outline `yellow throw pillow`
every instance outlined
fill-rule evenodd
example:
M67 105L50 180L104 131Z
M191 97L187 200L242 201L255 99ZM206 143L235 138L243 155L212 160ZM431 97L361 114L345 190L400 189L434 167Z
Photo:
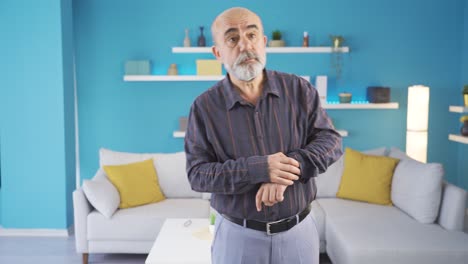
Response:
M344 164L344 169L337 197L342 198L384 205L392 205L391 200L391 184L393 175L395 168L399 161L400 160L388 157L380 156L367 155L346 147L345 151Z
M145 161L121 165L103 166L104 169L109 179L114 185L117 188L120 195L120 203L119 208L127 208L145 204L158 202L164 200L165 197L161 191L158 181L156 171L153 164L153 160L151 159Z

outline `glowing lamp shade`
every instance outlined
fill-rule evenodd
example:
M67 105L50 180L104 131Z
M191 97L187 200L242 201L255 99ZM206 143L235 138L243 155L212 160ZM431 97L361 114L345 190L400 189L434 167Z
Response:
M408 87L408 99L407 120L406 151L407 155L417 160L425 163L427 159L428 125L429 105L429 93L430 95L429 87L420 85L417 85Z

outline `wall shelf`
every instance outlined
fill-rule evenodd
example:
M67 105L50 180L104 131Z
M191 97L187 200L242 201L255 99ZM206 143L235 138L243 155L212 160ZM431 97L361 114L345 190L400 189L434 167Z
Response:
M185 136L185 131L174 131L173 133L173 137L176 138L184 138ZM339 134L343 137L347 137L348 135L348 131L344 130L337 130Z
M399 107L399 103L395 102L390 102L392 103L358 103L354 104L352 103L348 103L324 104L322 107L325 109L398 109Z
M266 50L267 53L330 53L334 52L349 53L349 47L342 47L338 48L328 47L322 47L267 47ZM212 53L211 47L173 47L172 50L173 53Z
M453 134L449 134L448 139L451 141L460 142L458 143L468 144L468 137L466 136L459 135ZM462 106L449 106L449 110L450 112L461 113L468 113L468 107Z
M124 81L131 82L140 82L161 81L218 81L223 79L226 75L124 75ZM300 76L303 78L310 82L310 76Z
M460 106L449 106L449 110L450 112L461 113L468 113L468 107Z
M222 75L169 75L125 75L124 77L124 81L131 81L135 82L148 81L218 81L223 79L225 77Z
M348 131L344 130L337 130L338 133L343 137L347 137L348 135Z
M468 144L468 137L462 136L461 135L449 134L449 140L461 143Z

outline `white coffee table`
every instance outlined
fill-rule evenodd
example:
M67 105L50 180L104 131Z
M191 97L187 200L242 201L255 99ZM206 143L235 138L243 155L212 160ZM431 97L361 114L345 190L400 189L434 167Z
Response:
M167 219L164 223L150 252L144 264L211 264L211 245L213 237L209 232L209 219L184 219L176 218L174 219ZM190 220L191 224L187 226L183 224Z

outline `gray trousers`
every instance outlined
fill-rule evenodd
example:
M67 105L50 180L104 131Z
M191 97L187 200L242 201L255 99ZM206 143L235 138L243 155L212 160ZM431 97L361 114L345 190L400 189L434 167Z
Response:
M319 264L319 238L315 223L310 213L302 222L285 232L269 235L263 232L243 227L229 221L218 214L216 218L214 239L211 249L212 264Z

